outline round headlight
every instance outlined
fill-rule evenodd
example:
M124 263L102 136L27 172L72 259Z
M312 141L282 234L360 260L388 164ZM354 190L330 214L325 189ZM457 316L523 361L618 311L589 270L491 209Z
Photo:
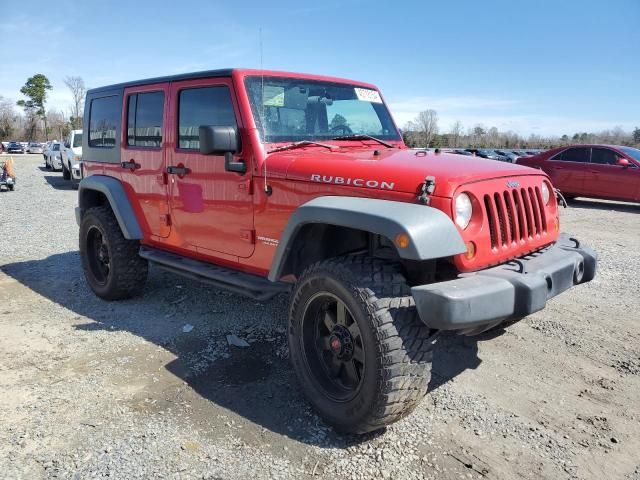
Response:
M455 202L455 222L460 228L465 229L469 224L472 214L472 203L470 198L466 193L462 193L456 197Z
M545 183L543 180L541 189L543 200L545 205L549 203L550 197L550 191L548 186L546 182Z

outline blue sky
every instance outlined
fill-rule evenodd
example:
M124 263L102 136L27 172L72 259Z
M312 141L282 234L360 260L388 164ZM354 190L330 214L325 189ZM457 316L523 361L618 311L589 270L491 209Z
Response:
M71 100L62 79L67 75L81 75L89 87L153 76L224 67L260 67L259 32L262 28L265 68L326 74L372 82L380 88L400 127L422 110L432 107L439 112L441 132L459 119L467 129L477 124L527 134L561 134L605 129L620 126L628 130L640 124L640 0L459 0L437 1L419 0L388 2L333 0L318 2L239 1L231 2L192 0L188 2L61 0L55 2L0 0L0 95L17 101L20 87L31 74L45 73L54 85L48 107L67 110Z

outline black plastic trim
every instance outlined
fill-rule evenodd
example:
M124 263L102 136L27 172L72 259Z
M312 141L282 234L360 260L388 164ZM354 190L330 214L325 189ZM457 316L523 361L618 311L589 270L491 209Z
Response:
M209 263L189 258L169 252L149 247L141 247L140 256L156 264L160 267L187 277L210 284L229 291L261 301L267 300L281 293L286 293L290 291L291 285L283 282L271 282L266 278L219 266Z

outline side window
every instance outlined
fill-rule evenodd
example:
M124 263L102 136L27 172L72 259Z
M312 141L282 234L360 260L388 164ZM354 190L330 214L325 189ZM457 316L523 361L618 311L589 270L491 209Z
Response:
M225 86L216 86L187 89L181 90L179 94L178 133L178 148L185 149L199 149L199 127L203 125L214 126L236 126L236 121L229 89Z
M164 92L150 92L130 95L128 99L127 128L127 144L131 146L153 148L161 148L162 140L163 110L164 104Z
M94 147L113 148L116 144L117 128L120 115L120 102L118 96L112 96L108 97L96 98L91 101L89 124L89 146Z
M593 148L592 152L591 161L593 163L598 164L615 165L618 157L620 156L613 151L609 149L601 148Z
M584 163L589 162L590 149L586 147L578 147L576 148L570 148L562 152L562 158L554 157L554 160L560 160L572 162L579 162Z

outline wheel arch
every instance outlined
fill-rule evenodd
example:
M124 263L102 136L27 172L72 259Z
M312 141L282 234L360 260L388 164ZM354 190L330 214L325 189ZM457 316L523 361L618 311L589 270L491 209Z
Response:
M449 217L440 210L428 206L403 202L356 197L326 196L316 198L300 206L292 213L282 234L269 273L269 280L276 281L286 275L301 271L305 266L320 260L345 254L367 246L372 236L378 236L394 247L400 259L418 261L440 258L463 253L466 247L457 229ZM404 248L397 247L394 241L401 233L409 238L409 245Z
M123 186L121 182L115 178L103 175L92 175L82 180L79 185L78 190L78 206L76 210L76 218L79 225L83 214L86 210L92 207L108 204L113 212L119 225L124 237L129 240L140 240L143 236L142 230L132 207L128 200Z

